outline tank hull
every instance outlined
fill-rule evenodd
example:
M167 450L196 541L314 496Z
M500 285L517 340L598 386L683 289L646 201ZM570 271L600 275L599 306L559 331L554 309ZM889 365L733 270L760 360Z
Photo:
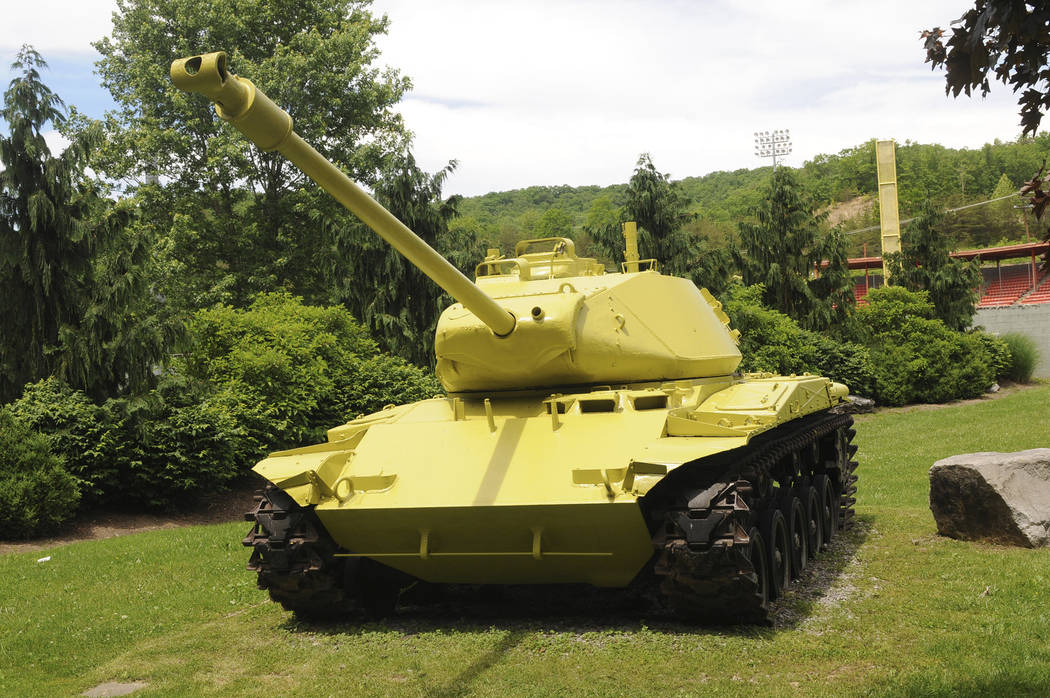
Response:
M847 454L836 431L846 428L826 415L841 388L820 377L760 375L595 388L569 393L518 392L456 395L396 407L331 430L329 443L274 454L255 468L311 517L327 545L323 566L340 569L366 559L402 574L401 578L437 583L490 584L588 583L597 586L626 587L652 566L680 587L685 569L711 568L734 590L753 575L745 554L753 508L768 508L780 489L811 481L820 473L832 472L841 491ZM245 542L257 550L254 560L264 586L273 589L275 569L264 568L270 539L258 524ZM795 432L794 454L777 452L780 435ZM784 469L784 462L797 463L801 452L815 453L808 466ZM678 521L684 511L686 519L712 523L698 535L694 524ZM727 492L748 492L727 506ZM728 593L723 589L707 596L716 598Z

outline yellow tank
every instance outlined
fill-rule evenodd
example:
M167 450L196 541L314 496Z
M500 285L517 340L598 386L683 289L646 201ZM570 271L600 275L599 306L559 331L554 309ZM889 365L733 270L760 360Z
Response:
M718 300L685 279L661 275L652 260L638 260L633 224L625 224L626 264L613 274L595 260L577 256L571 239L523 240L509 258L493 252L477 266L473 283L298 137L288 116L248 80L229 72L221 51L173 62L170 77L184 90L203 93L217 103L217 112L264 150L277 149L458 300L439 317L435 340L437 374L449 395L386 409L331 429L326 443L271 454L254 469L270 483L248 517L254 526L244 542L253 549L249 565L273 599L302 615L335 616L360 607L375 617L393 610L401 589L415 582L477 584L584 583L615 588L657 581L667 601L684 611L718 620L766 621L770 604L852 514L855 486L851 418L833 411L848 389L823 377L735 373L742 356Z

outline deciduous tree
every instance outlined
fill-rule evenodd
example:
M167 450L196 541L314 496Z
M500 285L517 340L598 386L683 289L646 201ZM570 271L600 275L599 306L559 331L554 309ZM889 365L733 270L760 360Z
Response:
M946 93L957 97L961 92L970 96L978 87L985 96L990 92L989 74L1019 93L1021 124L1025 134L1036 133L1044 113L1050 105L1050 30L1050 6L1043 2L1027 2L1023 0L975 0L973 7L968 10L946 30L937 27L921 32L928 58L932 68L945 68ZM950 35L946 44L943 39L949 31Z
M178 282L168 289L174 300L202 305L218 301L241 303L258 291L284 287L315 301L328 300L328 280L320 274L334 241L322 234L342 224L342 211L278 153L260 151L219 118L206 99L177 90L166 75L172 59L209 51L226 50L230 69L253 80L293 117L297 132L357 181L373 186L388 154L401 152L408 138L400 116L393 108L410 84L398 71L379 67L375 38L387 31L388 19L371 14L367 0L304 0L292 3L203 3L192 0L118 0L112 35L94 44L102 55L96 69L119 107L106 118L107 145L94 160L94 167L134 191L144 180L156 182L147 211L159 218L154 224L173 240L173 257L181 265ZM328 217L333 226L302 225L305 210Z

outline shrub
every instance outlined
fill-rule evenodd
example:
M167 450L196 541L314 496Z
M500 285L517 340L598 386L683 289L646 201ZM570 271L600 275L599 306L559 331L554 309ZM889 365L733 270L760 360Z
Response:
M80 496L77 480L64 469L62 458L51 451L47 437L30 429L6 409L0 409L0 537L27 538L54 532L73 515L78 505Z
M365 329L342 308L307 307L285 293L259 296L247 311L222 306L199 312L192 323L195 341L152 391L140 396L109 400L101 405L54 379L27 386L24 396L9 408L26 425L43 433L54 452L64 457L69 471L80 481L92 504L133 504L167 508L196 493L218 489L272 450L323 440L327 429L391 403L419 400L441 391L433 374L381 353Z
M7 408L22 424L43 433L52 451L64 459L66 470L75 477L81 489L88 493L81 503L91 505L129 504L168 507L186 495L218 488L237 474L248 457L237 457L239 447L243 450L243 432L232 415L211 400L208 388L176 376L164 376L156 389L141 397L109 400L102 405L93 404L84 393L72 389L55 378L27 386L22 397Z
M935 315L935 309L926 291L911 291L897 286L886 286L872 289L867 295L868 305L859 307L856 317L856 321L852 326L857 341L868 344L878 337L892 333L898 329L910 318L933 319Z
M876 399L883 404L897 405L913 402L942 402L981 395L994 380L993 360L981 339L974 335L955 332L933 317L933 307L924 292L912 292L896 286L872 290L868 295L869 304L857 309L857 328L870 350L876 373Z
M1009 347L1010 355L1010 364L1005 373L1006 377L1016 382L1027 383L1031 380L1034 370L1040 359L1039 351L1034 341L1026 335L1015 332L1003 334L1001 340Z
M827 376L848 386L853 394L871 397L876 397L876 373L869 348L853 342L841 342L822 335L814 334L812 362L816 373Z
M1000 337L988 333L979 329L968 332L979 340L989 354L991 367L996 380L1008 378L1013 361L1010 345Z
M215 399L211 387L169 374L162 379L155 390L140 398L107 401L105 408L119 439L113 457L119 468L121 479L119 489L110 492L111 499L119 498L121 502L159 508L171 508L187 498L201 493L221 490L227 482L238 475L257 454L246 441L244 430L229 411Z
M327 429L389 404L418 400L442 392L433 374L395 357L383 355L363 327L343 307L316 307L303 305L300 300L283 293L259 294L247 310L221 306L198 312L191 323L193 343L176 368L190 378L209 382L218 390L215 401L242 424L248 444L259 456L267 450L323 440Z
M760 285L750 286L734 285L723 296L724 309L730 317L732 327L741 331L740 351L744 357L739 367L745 371L766 371L779 374L797 374L807 372L822 375L846 384L854 394L874 396L875 374L867 348L857 343L837 341L827 336L803 329L787 315L763 306L761 300L762 290Z
M66 470L78 479L83 502L87 506L105 501L106 495L121 488L121 471L114 452L119 443L120 438L106 409L92 402L83 392L74 390L58 379L51 378L27 385L21 397L8 408L15 417L29 428L46 435L51 451L64 459Z

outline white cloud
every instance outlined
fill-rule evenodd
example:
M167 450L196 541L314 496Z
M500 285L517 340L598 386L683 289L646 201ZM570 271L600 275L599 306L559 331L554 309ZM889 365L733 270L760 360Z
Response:
M729 2L594 0L476 3L463 0L438 3L380 0L373 7L391 17L390 35L381 40L382 61L409 74L416 86L401 109L416 137L416 157L432 170L452 157L461 162L447 189L469 194L537 184L603 184L626 181L640 152L652 152L657 167L678 177L763 164L752 153L753 130L791 128L795 151L787 162L796 165L822 152L835 152L877 136L974 147L994 138L1012 139L1018 132L1015 100L1007 88L999 86L988 101L945 99L942 75L926 67L918 30L946 24L961 12L957 0L918 3L899 0L881 3L824 0Z
M53 156L61 155L69 145L71 141L57 131L48 131L43 134L46 143Z
M442 0L375 0L374 11L391 16L390 34L380 39L381 61L410 75L415 87L400 107L416 136L415 153L423 166L433 171L454 157L461 162L446 191L473 194L537 184L606 184L626 181L640 152L652 152L657 167L677 177L762 165L752 152L754 130L789 128L795 148L787 163L798 165L820 153L836 152L877 136L973 147L995 138L1010 139L1019 133L1016 99L1006 87L995 84L989 100L945 98L942 73L928 70L918 36L921 28L946 25L964 10L959 0L886 0L881 3L853 0L531 0ZM86 64L95 59L90 43L108 33L115 0L42 1L7 4L0 27L0 56L30 42L49 59L54 55L82 56Z
M6 2L2 10L3 20L0 24L0 54L14 53L24 44L29 44L46 56L53 53L70 54L94 54L94 49L89 45L111 31L111 14L116 8L115 0L35 0L31 2Z

